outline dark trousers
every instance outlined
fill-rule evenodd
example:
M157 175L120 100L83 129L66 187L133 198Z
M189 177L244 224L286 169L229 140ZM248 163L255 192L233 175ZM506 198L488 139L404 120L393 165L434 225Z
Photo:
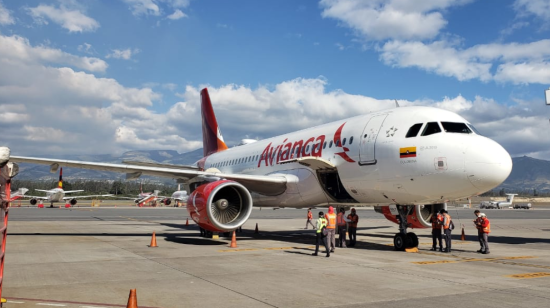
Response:
M440 249L442 249L442 232L441 228L435 228L437 229L432 229L432 240L433 242L432 247L435 251L436 247L436 243L438 239Z
M357 228L355 227L351 227L351 225L348 229L349 236L350 240L349 246L351 247L355 246L356 242L356 236Z
M488 233L480 232L481 233L480 240L481 247L481 251L484 252L488 253L489 252L488 239Z
M315 230L316 228L313 224L311 219L307 219L306 224L305 230L306 229L308 228L308 224L312 226L312 230L313 229Z
M338 247L346 248L346 227L345 225L343 226L338 226L338 230L339 238L337 244Z
M318 232L317 234L316 232L316 245L315 254L317 254L319 250L319 245L322 244L323 244L326 250L327 255L330 255L330 252L327 243L326 237L324 237L322 236L322 232Z
M445 239L446 250L449 251L451 250L451 230L449 229L444 229Z

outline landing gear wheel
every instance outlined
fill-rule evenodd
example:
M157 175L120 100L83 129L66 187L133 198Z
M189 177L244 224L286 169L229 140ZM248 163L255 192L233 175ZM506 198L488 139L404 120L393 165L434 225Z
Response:
M394 246L395 250L399 251L403 251L405 250L408 237L407 236L403 236L401 233L397 233L394 237Z
M414 233L411 232L407 233L407 237L410 239L410 243L412 245L406 248L411 248L418 247L419 243L419 241L417 235Z

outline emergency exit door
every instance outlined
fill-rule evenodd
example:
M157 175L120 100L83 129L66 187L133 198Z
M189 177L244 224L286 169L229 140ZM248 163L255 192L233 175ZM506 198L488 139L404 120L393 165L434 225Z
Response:
M361 137L360 158L359 165L371 165L376 164L376 142L378 135L383 123L387 116L387 113L382 115L372 117L365 127L365 128Z

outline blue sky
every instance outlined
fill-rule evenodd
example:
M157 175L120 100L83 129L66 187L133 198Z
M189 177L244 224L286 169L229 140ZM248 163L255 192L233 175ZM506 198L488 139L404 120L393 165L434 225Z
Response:
M3 132L0 143L11 147L14 154L41 155L118 153L138 149L170 149L186 152L200 147L202 142L198 91L208 85L225 140L234 145L244 138L263 138L375 110L392 107L396 98L402 106L423 105L445 108L461 114L486 135L498 141L514 156L528 155L540 158L549 158L548 108L544 104L544 91L550 85L550 0L477 1L471 0L379 0L365 1L343 0L301 1L100 0L0 1L0 128Z

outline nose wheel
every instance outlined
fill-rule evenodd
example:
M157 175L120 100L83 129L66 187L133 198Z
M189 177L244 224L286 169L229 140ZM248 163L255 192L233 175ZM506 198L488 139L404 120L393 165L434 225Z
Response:
M399 231L401 232L395 234L394 239L394 246L395 250L399 251L403 251L408 248L418 247L419 243L418 237L415 233L409 232L407 234L407 229L409 225L407 221L407 217L409 213L414 208L409 208L406 206L397 205L398 213L397 218L399 222Z

